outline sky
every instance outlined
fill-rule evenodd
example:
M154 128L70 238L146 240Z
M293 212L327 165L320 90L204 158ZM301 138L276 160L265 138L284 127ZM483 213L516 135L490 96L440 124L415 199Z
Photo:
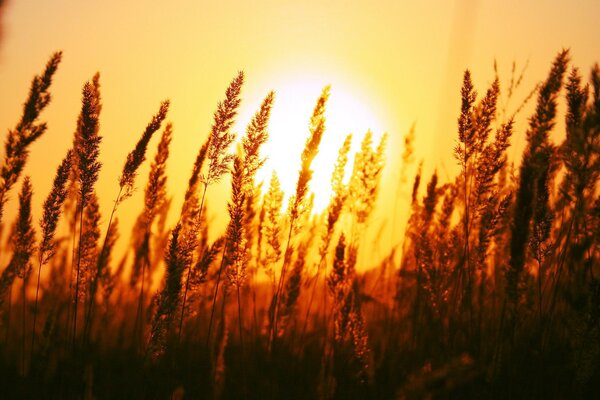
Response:
M423 159L426 175L437 169L443 181L455 175L456 163L451 156L455 140L462 74L466 67L472 71L476 88L482 94L494 78L493 64L496 60L502 87L508 83L513 61L519 70L527 65L522 85L506 108L510 113L546 73L555 54L563 48L570 48L573 62L585 75L600 56L597 24L600 2L592 0L566 1L491 0L357 1L353 0L305 1L200 1L196 0L142 1L11 0L5 7L0 48L0 123L5 132L16 124L33 75L40 72L52 52L60 49L65 53L51 89L53 100L41 118L49 123L49 130L33 145L25 174L30 175L34 186L34 213L39 216L41 205L49 190L54 171L70 144L80 109L81 87L99 70L103 103L101 125L103 166L98 186L102 210L107 216L117 191L117 180L126 157L163 99L173 102L168 118L175 125L169 165L169 190L174 199L173 217L180 204L193 161L210 128L212 115L230 80L242 69L246 75L237 130L239 135L267 92L275 89L276 95L267 154L269 161L259 176L265 180L275 168L289 193L298 174L301 149L307 136L310 113L323 86L331 84L327 129L314 176L319 209L327 202L327 184L337 151L346 134L353 132L355 150L367 129L372 129L377 139L386 131L389 136L386 168L380 202L386 206L373 216L370 229L388 237L390 244L400 239L391 231L389 214L396 208L403 217L408 203L395 197L398 192L407 195L408 187L396 192L402 139L413 123L416 127L416 160ZM148 162L140 171L137 194L118 209L124 235L140 209ZM209 192L210 217L215 221L213 234L218 234L224 223L225 201L229 190L226 181ZM514 155L522 146L527 120L526 108L516 126ZM17 189L12 192L5 219L15 218ZM150 144L148 159L153 157L159 134Z

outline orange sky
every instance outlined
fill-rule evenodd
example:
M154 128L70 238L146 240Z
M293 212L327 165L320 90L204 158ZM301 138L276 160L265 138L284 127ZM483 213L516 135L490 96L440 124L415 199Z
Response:
M497 59L502 81L508 83L511 62L530 63L521 90L515 96L519 101L546 72L555 53L563 47L571 48L573 62L586 73L600 55L597 25L600 1L584 0L568 3L561 1L351 1L197 1L126 1L12 0L4 12L4 35L0 50L0 121L5 132L17 122L32 76L40 72L52 51L62 49L65 54L52 88L53 101L42 117L50 124L47 132L32 148L30 160L25 172L33 177L35 214L40 216L40 205L48 192L54 171L70 143L80 107L81 85L97 71L101 73L103 104L101 123L103 168L98 186L105 215L117 188L117 179L126 156L162 100L169 97L173 103L168 118L175 126L169 170L169 190L178 209L195 154L210 128L212 114L230 80L240 68L247 73L238 133L269 90L281 91L273 110L280 122L272 130L273 143L283 143L271 146L272 160L279 159L279 174L288 173L293 186L308 120L314 102L324 84L332 84L330 144L324 152L332 161L348 130L352 130L358 143L368 124L380 136L385 129L390 135L385 187L393 187L397 179L397 166L393 164L401 152L401 137L416 120L418 158L424 158L427 173L438 167L443 177L455 171L450 149L454 146L462 70L470 67L480 94L493 78L492 62ZM121 206L122 236L127 236L128 224L141 209L143 182L138 180L138 194ZM225 212L217 207L228 187L223 185L212 192L212 214ZM17 190L13 190L5 221L14 219ZM380 213L373 218L372 231L377 231L384 219ZM396 189L384 191L384 201L389 202ZM328 171L316 171L322 175L322 186L329 180ZM522 122L515 140L519 142L524 135ZM154 155L157 137L150 146L149 159ZM286 129L285 120L294 120L294 128ZM145 180L148 163L139 174Z

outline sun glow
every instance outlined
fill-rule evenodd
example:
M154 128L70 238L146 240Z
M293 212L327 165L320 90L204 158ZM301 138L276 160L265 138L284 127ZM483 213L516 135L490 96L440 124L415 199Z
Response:
M264 146L262 152L266 158L265 164L257 174L257 183L263 182L263 191L267 190L272 171L277 173L287 199L294 193L300 167L300 157L309 133L309 123L316 101L326 83L315 80L291 78L281 85L274 88L276 94L269 125L269 140ZM373 132L374 142L378 142L384 132L379 121L369 104L340 85L332 84L330 97L326 106L326 127L318 152L312 164L313 175L310 186L314 196L314 212L319 213L327 207L331 194L331 176L338 152L348 134L353 133L353 140L346 172L347 177L351 173L354 154L358 149L367 129ZM260 100L247 103L241 114L237 129L240 134L244 131L246 125L257 108Z

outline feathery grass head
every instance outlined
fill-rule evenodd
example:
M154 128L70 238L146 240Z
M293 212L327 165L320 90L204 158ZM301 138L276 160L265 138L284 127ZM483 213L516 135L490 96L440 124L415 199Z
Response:
M80 283L82 288L78 294L84 300L87 290L91 284L97 270L99 255L99 248L98 243L101 235L100 226L100 222L101 216L98 198L94 190L88 197L87 204L83 211L83 221L81 241L80 245L81 259L80 263L81 269Z
M223 175L228 172L229 165L234 156L226 153L236 136L230 131L233 125L237 114L240 102L240 94L244 79L244 74L241 70L228 87L225 100L218 104L217 110L214 114L214 121L209 138L209 145L207 151L209 166L207 174L203 181L207 185L219 181Z
M297 182L295 196L290 199L289 215L292 221L296 221L303 211L304 205L309 188L309 183L312 177L313 172L310 168L313 160L317 153L325 128L325 106L330 94L330 86L326 86L318 99L311 117L309 129L310 133L301 156L301 170Z
M281 240L280 236L281 232L281 212L284 194L281 188L279 180L275 172L273 171L268 191L265 195L263 208L265 211L265 220L262 229L268 245L266 251L266 260L267 264L274 264L278 262L281 256Z
M332 174L331 183L333 194L327 210L327 223L326 230L323 232L320 253L321 258L324 258L328 250L333 234L335 226L341 215L348 192L346 185L343 183L345 172L345 168L348 161L348 155L353 135L349 134L346 138L338 153L338 157Z
M151 165L145 192L144 206L145 205L144 215L146 226L150 225L156 216L158 211L166 200L166 185L167 181L166 168L166 163L169 156L169 148L172 137L172 124L168 123L165 128L161 137L155 157Z
M244 156L245 180L245 185L253 185L254 178L257 171L264 163L264 159L261 158L259 153L260 147L268 140L268 133L267 128L275 94L271 90L263 101L260 108L256 113L247 127L246 134L242 141L243 152Z
M563 50L556 57L546 81L540 87L536 108L533 115L530 119L527 134L527 147L524 153L520 171L519 185L516 193L514 222L511 231L509 267L507 271L507 294L513 306L519 301L519 286L520 276L525 264L526 248L530 233L530 225L535 206L535 183L540 173L539 162L543 157L544 149L549 147L548 135L555 122L558 93L562 85L563 76L566 70L569 58L567 50Z
M156 115L154 115L151 121L147 126L144 132L133 150L128 155L120 179L119 184L125 191L117 201L121 201L131 196L134 188L134 182L137 170L141 164L145 159L145 155L148 144L153 135L160 127L167 114L169 108L170 102L167 100L161 103L159 110Z
M73 156L73 151L69 150L59 166L56 173L51 191L44 203L43 208L43 216L40 223L42 231L42 238L39 250L40 260L41 264L46 264L54 254L56 249L56 245L54 238L58 222L61 212L62 206L68 194L68 189L66 185L70 173Z
M1 221L7 193L17 181L26 163L28 156L28 147L46 131L46 123L36 123L40 114L49 103L51 99L49 90L54 75L62 58L62 52L55 52L47 63L43 73L34 77L32 81L28 97L24 104L21 118L14 130L9 131L5 144L5 151L4 160L0 168L0 221Z
M473 144L474 136L472 117L472 111L477 95L471 79L471 74L469 70L466 70L464 74L463 83L461 90L461 112L458 120L459 130L459 141L465 145ZM465 158L461 162L466 162L470 156L468 152L462 156ZM460 150L459 152L456 154L460 154Z
M203 178L201 176L201 171L205 161L210 142L210 136L202 146L199 151L196 158L192 169L192 173L189 179L181 212L181 220L185 222L187 221L191 221L193 216L198 213L199 204L198 193L198 185Z
M19 197L19 214L15 229L15 235L13 241L13 259L16 264L16 273L19 278L25 279L31 268L30 263L30 259L35 250L35 231L32 224L31 206L31 202L33 190L29 177L25 177Z
M244 208L246 194L244 186L244 161L241 157L235 156L233 164L231 201L228 205L230 220L227 229L227 252L226 257L228 269L227 270L227 275L231 283L236 286L242 286L246 273L245 256L243 252L245 248L244 243L245 239L244 234L244 226L245 206Z
M77 160L77 165L78 178L80 186L79 189L82 207L86 205L93 192L93 188L98 178L99 171L102 164L98 159L99 155L99 146L102 139L99 133L99 118L101 107L99 86L99 74L97 73L91 81L86 82L83 88L82 99L82 107L77 124L77 130L75 138L75 153Z
M167 336L170 330L175 314L180 302L180 294L182 287L182 276L186 263L187 254L183 252L180 242L181 226L179 223L172 231L168 247L165 254L166 273L165 273L163 287L156 298L156 310L152 322L149 350L154 359L159 358L166 350L166 346Z
M32 187L28 176L24 180L19 196L19 214L15 225L11 243L13 252L9 265L3 270L0 279L0 308L6 298L5 294L12 285L16 277L25 279L31 270L30 258L35 251L35 232L32 223L31 209Z
M222 236L213 242L203 253L201 257L197 261L192 271L192 276L190 279L192 285L199 285L205 282L208 272L210 265L214 262L221 251L225 242L225 236Z
M368 131L365 136L361 145L361 149L355 156L353 170L349 186L350 194L349 206L352 213L356 215L357 223L365 223L373 209L378 192L379 184L385 161L385 149L387 138L386 134L383 135L377 148L373 151L372 144L372 132Z
M547 139L549 133L552 129L554 125L557 108L557 99L562 83L563 77L569 61L569 50L562 50L556 57L554 61L550 72L546 80L539 89L536 109L529 121L529 128L527 131L527 136L529 152L534 153Z
M417 203L417 198L420 185L421 177L422 172L423 162L421 161L414 179L411 200L412 198L411 204L416 205Z

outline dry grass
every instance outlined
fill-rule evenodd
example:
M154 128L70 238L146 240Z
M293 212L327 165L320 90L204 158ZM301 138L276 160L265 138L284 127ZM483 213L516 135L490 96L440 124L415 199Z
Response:
M600 235L600 68L593 66L588 85L563 50L557 56L545 81L537 89L537 104L526 132L515 131L517 112L506 120L508 102L498 105L503 86L497 78L479 100L469 70L464 74L455 155L462 171L444 182L437 173L425 178L421 162L407 198L411 213L404 230L393 233L391 250L378 267L367 272L362 263L376 248L364 240L379 194L404 195L408 167L413 161L414 128L406 135L404 152L391 151L402 160L397 188L381 188L381 178L385 165L386 136L377 144L367 131L356 154L350 155L351 135L341 147L331 180L333 195L323 215L312 214L312 163L326 129L325 111L330 88L324 88L311 117L295 190L286 212L282 212L284 195L276 172L263 192L254 178L264 159L260 149L268 137L268 121L276 96L269 92L252 119L237 151L230 149L236 137L231 130L239 108L244 75L240 72L231 82L215 113L211 130L194 163L175 227L168 227L170 202L166 170L173 131L170 123L163 129L146 183L143 204L130 238L119 236L115 214L118 204L130 195L152 137L165 120L169 102L164 102L125 161L104 238L99 228L102 217L95 186L101 168L99 75L85 84L73 147L60 164L50 193L44 203L38 244L31 216L32 187L28 178L23 179L10 245L2 248L11 261L0 269L0 374L6 398L115 398L362 398L595 398L600 394L600 367ZM35 77L19 124L8 133L0 183L0 211L27 162L28 147L45 129L38 116L49 101L49 87L61 57L56 53L41 76ZM206 191L227 175L232 188L228 206L210 206L229 222L225 231L217 233L207 217ZM556 125L558 104L564 98L567 106L565 141L553 144L549 135ZM513 169L506 154L512 138L524 134L528 143L518 167ZM131 257L114 257L113 248L118 241L129 240ZM508 87L509 100L522 78L514 75ZM36 279L29 280L34 255L38 255ZM397 215L389 213L388 219L397 230ZM352 161L352 175L343 173Z

